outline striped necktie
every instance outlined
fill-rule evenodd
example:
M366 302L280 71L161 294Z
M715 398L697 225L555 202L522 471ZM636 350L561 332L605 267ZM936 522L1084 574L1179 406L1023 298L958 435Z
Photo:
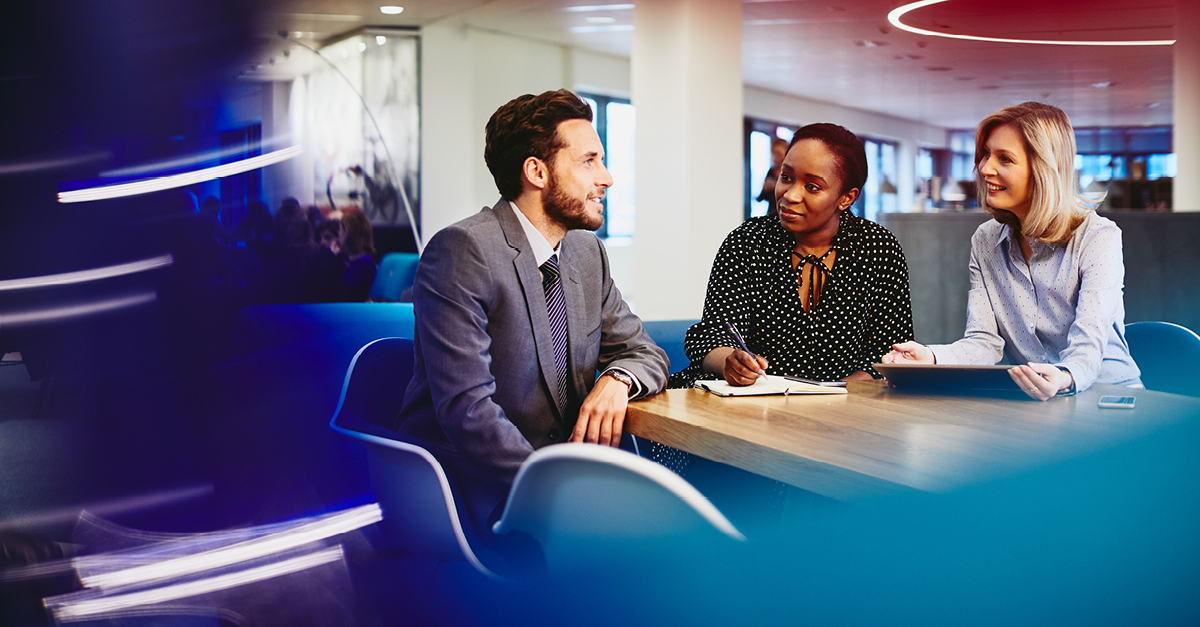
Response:
M567 318L564 298L556 255L552 255L540 268L543 276L543 285L547 306L549 320L552 332L553 351L555 366L558 377L559 409L564 412L567 401L567 393L569 377L568 358Z

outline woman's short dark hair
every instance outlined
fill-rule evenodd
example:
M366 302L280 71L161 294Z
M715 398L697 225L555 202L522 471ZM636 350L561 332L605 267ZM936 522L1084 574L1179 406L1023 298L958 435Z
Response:
M789 145L789 149L802 139L816 139L823 142L834 155L837 173L842 178L842 188L839 193L844 194L854 188L863 189L868 175L868 166L864 144L856 135L841 126L829 123L817 123L804 126L796 131Z
M536 96L528 94L516 98L502 106L493 114L486 125L484 158L502 196L511 201L522 193L522 166L531 155L552 166L555 153L564 146L558 132L558 125L565 121L575 119L593 120L591 107L574 93L564 90L548 91Z

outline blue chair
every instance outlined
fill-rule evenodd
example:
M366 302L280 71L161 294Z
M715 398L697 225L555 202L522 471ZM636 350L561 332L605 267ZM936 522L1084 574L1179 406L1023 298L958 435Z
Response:
M1131 355L1141 370L1141 379L1147 389L1191 396L1200 398L1200 386L1195 375L1196 364L1200 364L1200 336L1185 327L1167 322L1147 321L1125 325L1125 332Z
M367 299L374 301L384 301L399 302L404 291L413 286L419 259L418 253L389 253L383 256Z
M666 320L664 321L643 321L643 325L647 332L657 345L665 351L670 361L670 373L673 374L687 367L690 363L684 350L684 341L687 330L700 320Z
M539 449L521 466L500 520L493 527L497 535L519 533L532 538L541 548L546 572L552 577L594 573L598 569L637 570L650 565L702 563L709 552L734 550L745 538L726 517L687 481L658 464L622 450L592 444L566 443Z
M413 345L411 339L383 338L367 344L356 354L347 371L338 405L330 424L334 432L366 444L371 487L383 513L382 528L391 546L439 562L466 562L478 573L490 579L500 578L479 559L482 555L493 561L494 556L475 539L470 523L459 517L460 508L442 465L425 449L415 444L399 440L386 427L399 411L413 367Z

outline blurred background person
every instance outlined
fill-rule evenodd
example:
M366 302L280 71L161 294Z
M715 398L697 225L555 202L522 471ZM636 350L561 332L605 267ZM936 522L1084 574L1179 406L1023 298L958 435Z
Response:
M341 237L342 226L340 219L327 219L317 226L316 234L316 238L319 244L337 255L341 252L339 241Z
M344 210L340 223L341 227L338 239L339 254L345 265L345 271L342 277L342 300L361 302L366 301L377 272L377 263L374 257L373 233L370 221L362 211L356 208Z
M275 217L273 243L262 267L262 295L264 302L276 304L330 302L336 300L344 266L333 252L317 243L312 225L305 210L297 203L285 201Z
M768 215L776 215L778 208L775 189L780 169L789 146L788 142L780 138L774 138L771 145L772 159L772 166L765 177L760 194L755 200L759 202L768 202Z

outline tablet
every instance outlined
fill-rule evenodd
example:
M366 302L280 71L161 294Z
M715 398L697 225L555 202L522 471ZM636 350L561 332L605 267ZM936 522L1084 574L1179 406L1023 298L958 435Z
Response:
M1028 397L1025 393L1013 380L1008 372L1012 365L977 366L908 364L873 364L874 368L886 377L897 390L927 393L973 395L1010 395Z

